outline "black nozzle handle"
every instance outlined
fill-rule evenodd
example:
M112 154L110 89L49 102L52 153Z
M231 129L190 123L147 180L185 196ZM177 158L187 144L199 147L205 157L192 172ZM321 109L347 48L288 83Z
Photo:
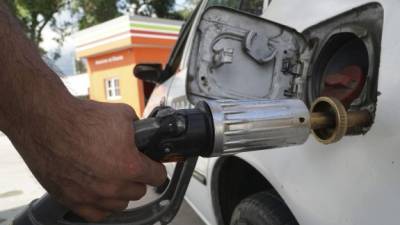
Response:
M156 118L149 118L145 119L134 121L133 125L135 130L135 143L138 149L145 149L149 143L150 140L156 135L160 128L160 125Z
M159 162L174 162L183 161L187 158L202 156L208 156L212 148L214 135L213 130L213 126L211 116L206 112L197 108L191 109L175 110L170 108L160 109L153 117L152 117L134 122L135 136L136 145L138 149L150 158Z

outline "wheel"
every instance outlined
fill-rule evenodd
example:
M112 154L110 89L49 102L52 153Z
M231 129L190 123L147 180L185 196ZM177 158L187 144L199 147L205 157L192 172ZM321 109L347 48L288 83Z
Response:
M281 197L273 192L268 191L255 194L241 201L236 207L231 218L230 225L298 225L297 221L288 208Z

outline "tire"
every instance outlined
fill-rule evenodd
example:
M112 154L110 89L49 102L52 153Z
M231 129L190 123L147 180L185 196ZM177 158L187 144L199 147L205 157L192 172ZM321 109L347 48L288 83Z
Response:
M273 192L266 191L255 194L241 201L236 207L232 215L230 225L298 225L298 223L288 207L287 207L282 198L277 194Z

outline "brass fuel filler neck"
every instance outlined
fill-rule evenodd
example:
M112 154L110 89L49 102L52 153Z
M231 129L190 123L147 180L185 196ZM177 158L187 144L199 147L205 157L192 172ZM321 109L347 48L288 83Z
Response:
M313 134L318 141L324 144L331 144L340 141L348 132L349 128L365 127L370 126L372 122L372 117L369 111L365 110L359 111L353 111L347 112L343 104L338 100L334 98L326 97L320 97L313 103L310 109L310 128Z

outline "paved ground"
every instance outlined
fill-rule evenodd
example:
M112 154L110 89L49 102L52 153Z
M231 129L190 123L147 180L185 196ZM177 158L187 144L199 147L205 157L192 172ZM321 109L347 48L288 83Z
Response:
M44 194L44 191L35 179L20 157L6 137L0 133L0 225L5 225L10 224L11 219L15 217L31 200L39 197ZM182 207L177 217L171 225L205 225L193 211L186 202ZM156 197L155 194L150 193L145 199L150 199Z

